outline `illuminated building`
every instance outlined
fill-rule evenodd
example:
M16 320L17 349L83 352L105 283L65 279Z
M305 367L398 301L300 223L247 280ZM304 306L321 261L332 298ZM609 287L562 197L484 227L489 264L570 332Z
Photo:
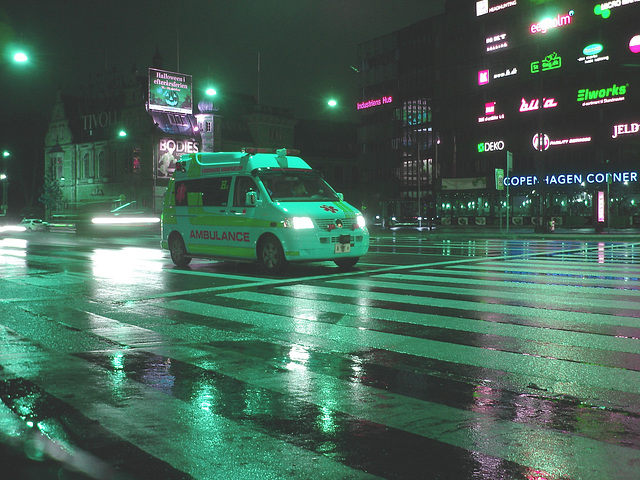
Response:
M141 76L136 70L127 75L109 73L98 77L90 86L72 95L57 93L44 143L45 182L57 182L61 192L60 201L47 212L47 217L74 217L86 211L108 211L126 204L133 212L160 213L166 186L180 155L201 151L221 151L238 151L247 146L273 147L293 146L296 121L291 110L261 105L251 96L226 93L218 108L205 100L192 106L191 76L152 68ZM167 84L174 90L163 92L160 86Z
M640 223L640 83L638 76L640 65L640 2L603 3L579 1L483 0L476 2L448 2L445 13L359 45L358 54L358 163L365 181L377 195L366 198L369 204L390 216L417 217L419 197L422 216L437 218L442 224L497 225L506 214L506 186L509 186L510 224L545 226L550 219L571 227L592 226L598 222L597 198L605 199L611 226L623 227ZM507 152L512 152L513 170L506 173ZM502 177L495 169L506 171Z

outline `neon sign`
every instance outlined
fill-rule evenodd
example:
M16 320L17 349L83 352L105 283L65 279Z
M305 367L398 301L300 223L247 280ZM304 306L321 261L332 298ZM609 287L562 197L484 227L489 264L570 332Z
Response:
M543 178L543 182L548 185L587 184L601 184L610 182L613 183L629 183L638 181L638 171L628 171L626 172L616 172L612 173L606 172L592 172L585 174L568 174L548 175ZM503 182L505 186L533 186L541 183L539 178L535 175L528 175L526 176L519 176L505 177Z
M594 55L599 53L602 52L602 51L604 47L600 44L591 44L583 49L583 54L586 55Z
M484 85L489 83L489 70L483 70L478 72L478 85Z
M503 72L497 73L493 75L493 78L496 79L503 78L509 76L516 75L517 73L517 67L513 67L512 69L507 69Z
M609 18L610 14L611 14L610 10L617 7L624 6L638 2L639 0L614 0L598 4L594 8L594 14L601 15L603 19Z
M619 86L614 83L611 87L594 90L586 89L579 89L578 92L576 101L581 102L583 107L587 106L598 105L617 102L626 100L624 96L627 92L629 84Z
M584 64L589 64L602 61L607 61L610 59L609 56L598 56L604 49L603 45L599 44L592 44L585 47L582 52L584 56L578 58L577 60L580 62L584 62Z
M521 101L521 105L519 111L524 112L538 110L540 106L540 100L536 98L529 101L522 97ZM554 108L559 104L555 100L555 98L542 98L542 108L545 109L550 108Z
M497 114L495 107L497 102L490 102L485 104L485 117L478 117L478 122L481 123L493 121L500 120L504 119L505 117L504 113Z
M487 52L491 52L502 49L508 47L508 43L506 40L507 33L503 33L501 34L495 35L485 38L486 50Z
M392 103L393 101L392 96L383 96L382 98L369 100L363 102L357 103L357 109L360 110Z
M544 151L548 150L552 146L561 146L577 144L583 143L587 143L591 141L591 137L580 137L551 140L547 134L541 133L536 133L532 138L532 144L534 149L538 151Z
M614 139L619 137L621 135L626 135L637 134L640 130L640 123L632 123L628 124L624 124L614 125L613 128L612 138Z
M562 58L555 52L553 52L540 61L535 61L531 63L531 73L533 74L560 68L562 65Z
M636 35L630 39L629 44L629 50L633 53L640 53L640 35Z
M554 18L547 18L538 23L530 25L530 33L533 34L540 33L545 34L549 30L555 28L566 26L571 24L571 19L574 14L573 9L566 14L559 14Z
M604 222L605 220L605 196L604 191L598 191L597 194L597 221L600 222Z
M482 153L496 151L502 151L505 147L504 141L500 140L500 141L485 142L481 142L477 144L478 153Z
M544 151L548 149L550 145L550 139L548 135L542 133L538 133L533 136L532 141L533 148L538 151Z
M476 16L480 16L489 13L494 13L507 8L512 7L517 5L517 0L512 0L490 7L488 6L489 0L480 0L476 2Z

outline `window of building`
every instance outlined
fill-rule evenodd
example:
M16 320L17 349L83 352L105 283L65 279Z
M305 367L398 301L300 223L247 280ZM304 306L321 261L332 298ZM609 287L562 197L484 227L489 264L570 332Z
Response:
M186 115L183 115L168 113L167 116L171 125L189 125Z
M97 173L99 177L104 177L108 176L106 166L106 155L104 151L101 151L98 155L98 171Z
M90 153L84 153L82 162L83 168L84 178L94 178L95 174L95 168L93 160Z

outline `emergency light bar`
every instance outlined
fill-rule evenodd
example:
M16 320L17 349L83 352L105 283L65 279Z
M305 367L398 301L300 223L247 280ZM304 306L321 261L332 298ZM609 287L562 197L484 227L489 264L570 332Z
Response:
M292 155L296 156L300 155L300 150L296 149L287 149L265 148L260 148L248 147L242 149L242 152L248 154L253 155L261 153L264 154L276 154L280 153L279 151L285 150L287 155Z

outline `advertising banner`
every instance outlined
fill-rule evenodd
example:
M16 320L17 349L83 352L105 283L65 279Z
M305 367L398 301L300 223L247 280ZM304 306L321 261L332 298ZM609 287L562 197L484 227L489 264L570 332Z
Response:
M471 178L442 178L442 190L472 190L485 189L487 186L487 181L486 177L475 177Z
M156 156L157 160L156 173L157 178L169 178L175 170L176 162L182 155L192 153L197 153L201 150L198 143L192 139L184 138L175 138L165 137L158 139Z
M174 112L192 114L193 107L192 94L192 76L188 75L149 68L149 82L148 109L151 111L157 111Z

